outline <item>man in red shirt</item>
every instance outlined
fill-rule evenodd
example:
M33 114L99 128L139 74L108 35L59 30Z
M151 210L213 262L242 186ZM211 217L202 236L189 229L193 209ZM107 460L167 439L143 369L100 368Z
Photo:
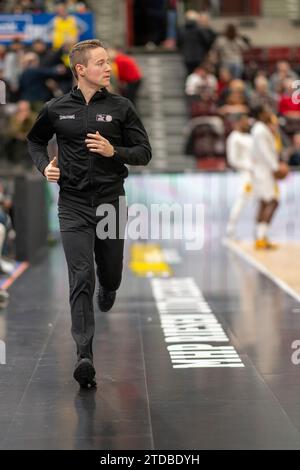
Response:
M121 94L131 100L131 102L135 104L137 93L142 81L142 74L137 63L134 58L121 52L118 48L109 48L109 55L112 61L116 64L118 75L118 79L121 83Z

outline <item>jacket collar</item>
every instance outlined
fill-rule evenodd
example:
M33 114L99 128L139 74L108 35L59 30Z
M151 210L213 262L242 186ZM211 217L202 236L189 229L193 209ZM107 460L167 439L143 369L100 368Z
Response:
M89 102L89 104L92 102L101 100L108 96L109 91L105 88L101 88L93 95ZM73 87L70 93L72 97L76 100L84 103L85 104L86 102L81 90L76 86L74 87Z

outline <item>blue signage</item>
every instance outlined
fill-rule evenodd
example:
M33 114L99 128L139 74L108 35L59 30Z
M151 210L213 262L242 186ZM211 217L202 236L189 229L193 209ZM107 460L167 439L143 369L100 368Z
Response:
M35 39L40 38L48 43L52 43L52 33L55 14L0 14L0 44L8 44L17 38L23 42L29 44ZM94 38L94 18L91 12L82 14L72 13L72 16L76 17L78 27L80 31L79 40L84 40Z

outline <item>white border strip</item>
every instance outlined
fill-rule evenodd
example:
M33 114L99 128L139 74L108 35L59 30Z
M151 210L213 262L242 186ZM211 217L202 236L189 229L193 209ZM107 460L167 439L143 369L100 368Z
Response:
M251 255L245 253L243 249L238 247L235 243L227 239L223 239L222 244L233 251L267 277L272 280L275 284L300 303L300 295L286 283L274 275L264 266L259 262L254 259ZM300 309L299 312L295 312L300 314Z

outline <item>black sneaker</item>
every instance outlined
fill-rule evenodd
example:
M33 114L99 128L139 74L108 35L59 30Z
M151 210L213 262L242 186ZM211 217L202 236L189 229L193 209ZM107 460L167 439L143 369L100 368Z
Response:
M91 360L92 359L86 358L80 358L76 365L73 376L75 380L79 383L82 388L89 388L96 387L96 381L94 380L95 374L95 369Z
M114 304L116 297L116 291L109 291L105 289L100 285L99 286L99 290L97 295L97 299L99 308L102 312L106 312L110 310Z

